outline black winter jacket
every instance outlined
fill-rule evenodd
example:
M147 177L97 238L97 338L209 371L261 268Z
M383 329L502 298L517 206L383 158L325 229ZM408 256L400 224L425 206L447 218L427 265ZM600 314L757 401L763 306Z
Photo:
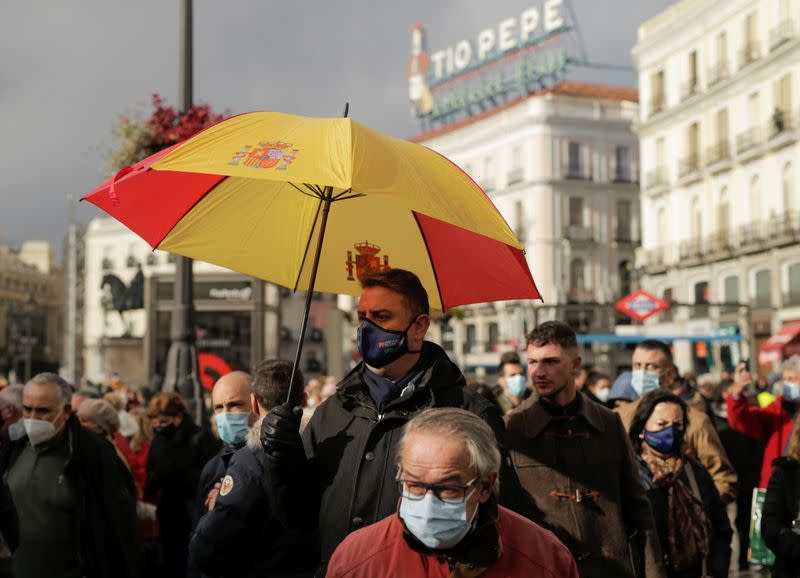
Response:
M68 437L70 454L64 470L64 475L75 489L81 503L79 524L80 532L81 556L84 576L88 578L104 578L111 576L139 578L141 548L136 513L136 491L133 477L116 453L113 446L100 436L82 428L74 414L68 418L65 433ZM4 477L28 442L28 438L24 437L6 446L0 459L0 471ZM19 516L26 516L23 510Z
M379 414L363 380L363 363L353 369L337 387L337 392L317 408L303 434L307 460L304 464L292 464L269 457L265 462L265 482L273 509L280 518L291 522L301 516L311 517L303 522L311 528L318 519L321 544L321 565L317 575L324 574L326 564L335 549L349 533L380 520L396 512L399 496L396 481L395 450L405 424L423 410L436 407L460 407L483 418L495 433L502 455L500 501L502 505L531 517L530 502L524 494L511 464L505 442L505 427L498 407L465 387L465 377L438 345L425 341L418 366L422 371L400 395ZM300 480L306 480L308 484L300 488Z
M800 577L800 535L792 532L792 521L800 516L798 512L800 505L800 462L788 457L780 457L773 461L774 469L769 482L762 513L761 530L765 543L776 556L772 574L773 578Z

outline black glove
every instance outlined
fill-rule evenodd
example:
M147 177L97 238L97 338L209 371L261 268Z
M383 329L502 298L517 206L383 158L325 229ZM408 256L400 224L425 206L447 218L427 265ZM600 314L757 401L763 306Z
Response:
M261 443L265 452L275 458L303 455L303 446L299 431L302 413L302 409L298 407L293 407L287 402L271 409L263 421L261 428Z

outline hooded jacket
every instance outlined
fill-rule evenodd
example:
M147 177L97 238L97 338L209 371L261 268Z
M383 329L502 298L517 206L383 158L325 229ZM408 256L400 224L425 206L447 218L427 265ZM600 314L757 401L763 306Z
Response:
M396 447L406 423L423 410L436 407L458 407L473 412L487 422L496 435L502 456L500 503L525 515L531 514L505 448L505 430L499 409L493 404L465 388L465 377L438 345L425 341L420 360L414 370L419 373L403 390L400 396L386 405L382 413L378 412L363 380L364 363L352 370L337 387L337 392L317 408L302 435L307 459L304 464L291 464L269 457L265 463L265 481L273 508L282 520L308 516L304 523L314 527L318 521L321 544L322 573L332 553L348 534L395 513L399 496L396 480ZM298 480L306 480L306 485L299 489Z
M104 578L109 576L138 577L140 565L140 544L136 514L136 489L130 472L117 455L114 447L101 437L82 428L74 414L67 419L65 430L69 452L63 474L73 487L80 502L78 523L83 575L89 578ZM28 442L28 437L22 437L4 448L0 461L0 469L4 478ZM26 512L20 511L20 518L24 518Z

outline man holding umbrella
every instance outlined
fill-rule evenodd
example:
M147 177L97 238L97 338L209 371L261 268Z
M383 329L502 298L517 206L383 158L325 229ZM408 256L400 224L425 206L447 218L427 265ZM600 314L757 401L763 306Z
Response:
M494 431L502 454L500 503L528 515L527 503L508 459L502 417L495 406L466 389L464 375L439 346L424 340L430 321L427 293L417 276L409 271L394 269L364 276L358 308L359 321L358 345L363 361L338 384L336 393L317 409L301 438L299 433L300 413L286 404L274 408L267 416L262 427L262 444L267 455L264 482L273 510L287 525L319 526L321 542L321 574L334 550L348 534L396 512L399 497L395 481L396 471L393 456L404 425L423 410L434 407L460 407L480 416Z

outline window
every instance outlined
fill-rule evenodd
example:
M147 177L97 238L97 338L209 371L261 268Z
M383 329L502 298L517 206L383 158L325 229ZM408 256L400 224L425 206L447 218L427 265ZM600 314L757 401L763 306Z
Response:
M468 324L465 326L466 332L466 346L465 348L467 353L471 352L477 343L476 334L476 326L473 324Z
M728 111L726 107L718 111L716 115L716 149L713 156L715 160L725 159L729 158L728 142L729 140L728 123Z
M581 226L584 224L583 207L583 197L570 197L569 202L569 224L573 226Z
M767 307L771 305L771 272L767 269L762 269L755 274L755 281L754 304L760 307Z
M568 178L583 178L582 167L582 161L581 157L582 153L582 147L580 143L570 141L568 144L568 167L567 174Z
M784 304L796 305L800 304L800 263L794 263L787 268L787 273L788 291L784 298Z
M524 206L522 200L517 200L514 204L514 217L513 221L515 234L520 241L524 243L525 241L525 231L524 210Z
M514 145L511 150L511 161L510 170L508 176L508 184L510 185L519 182L523 180L522 153L522 145Z
M725 277L723 286L724 292L724 303L739 303L739 280L738 276L733 275Z
M760 123L759 118L760 120L760 98L758 92L754 92L749 95L748 100L748 120L750 129L755 129Z
M633 264L629 261L626 260L619 263L618 269L620 281L620 296L626 296L632 292L632 280Z
M759 221L762 217L761 205L763 201L760 189L760 181L758 175L754 175L751 179L750 186L750 216L753 221Z
M787 73L773 83L773 91L774 109L772 113L772 118L771 135L776 135L794 126L791 109L791 74Z
M687 60L687 82L683 91L683 97L686 98L698 92L699 90L698 67L698 58L696 49L689 52Z
M673 318L673 310L671 306L674 299L673 288L665 288L662 293L662 299L669 304L670 304L670 308L665 311L661 314L661 319L666 322L671 322Z
M709 284L706 280L702 282L699 282L694 285L694 303L697 304L707 305L710 301L710 293Z
M630 242L632 239L631 231L632 219L632 202L629 200L617 200L617 223L616 240L620 242Z
M746 16L744 20L743 31L743 47L739 65L743 66L755 60L760 57L757 34L757 12L753 11Z
M653 115L663 110L665 102L665 90L664 92L665 82L664 72L663 69L654 73L651 77L651 92L650 115Z
M730 209L730 203L728 197L727 188L723 187L720 193L719 202L717 208L717 227L719 246L716 248L721 249L726 248L730 245L729 238L731 226Z
M794 191L794 186L792 176L792 167L791 162L787 162L784 166L782 178L782 187L784 210L786 214L786 217L791 219L792 215L790 214L795 210ZM793 226L795 224L792 220Z
M692 200L691 207L691 238L696 241L702 237L702 213L700 201L698 197L696 197Z
M499 343L499 330L498 323L494 322L490 322L488 325L488 342L486 347L487 351L492 351L494 345Z
M663 246L667 243L669 237L668 234L666 214L666 209L662 207L658 209L657 217L658 225L657 232L659 236L655 244Z
M727 35L725 31L721 31L716 37L717 65L714 76L714 80L718 80L726 77L728 72L727 57Z
M615 181L620 182L631 182L631 170L630 149L628 146L620 145L615 146L615 158L616 168Z
M569 271L569 294L572 302L581 301L585 298L585 265L583 260L579 258L571 260Z
M699 127L699 123L696 122L691 124L688 128L687 137L687 149L688 149L690 158L696 159L698 154L699 148L699 135L700 131Z

